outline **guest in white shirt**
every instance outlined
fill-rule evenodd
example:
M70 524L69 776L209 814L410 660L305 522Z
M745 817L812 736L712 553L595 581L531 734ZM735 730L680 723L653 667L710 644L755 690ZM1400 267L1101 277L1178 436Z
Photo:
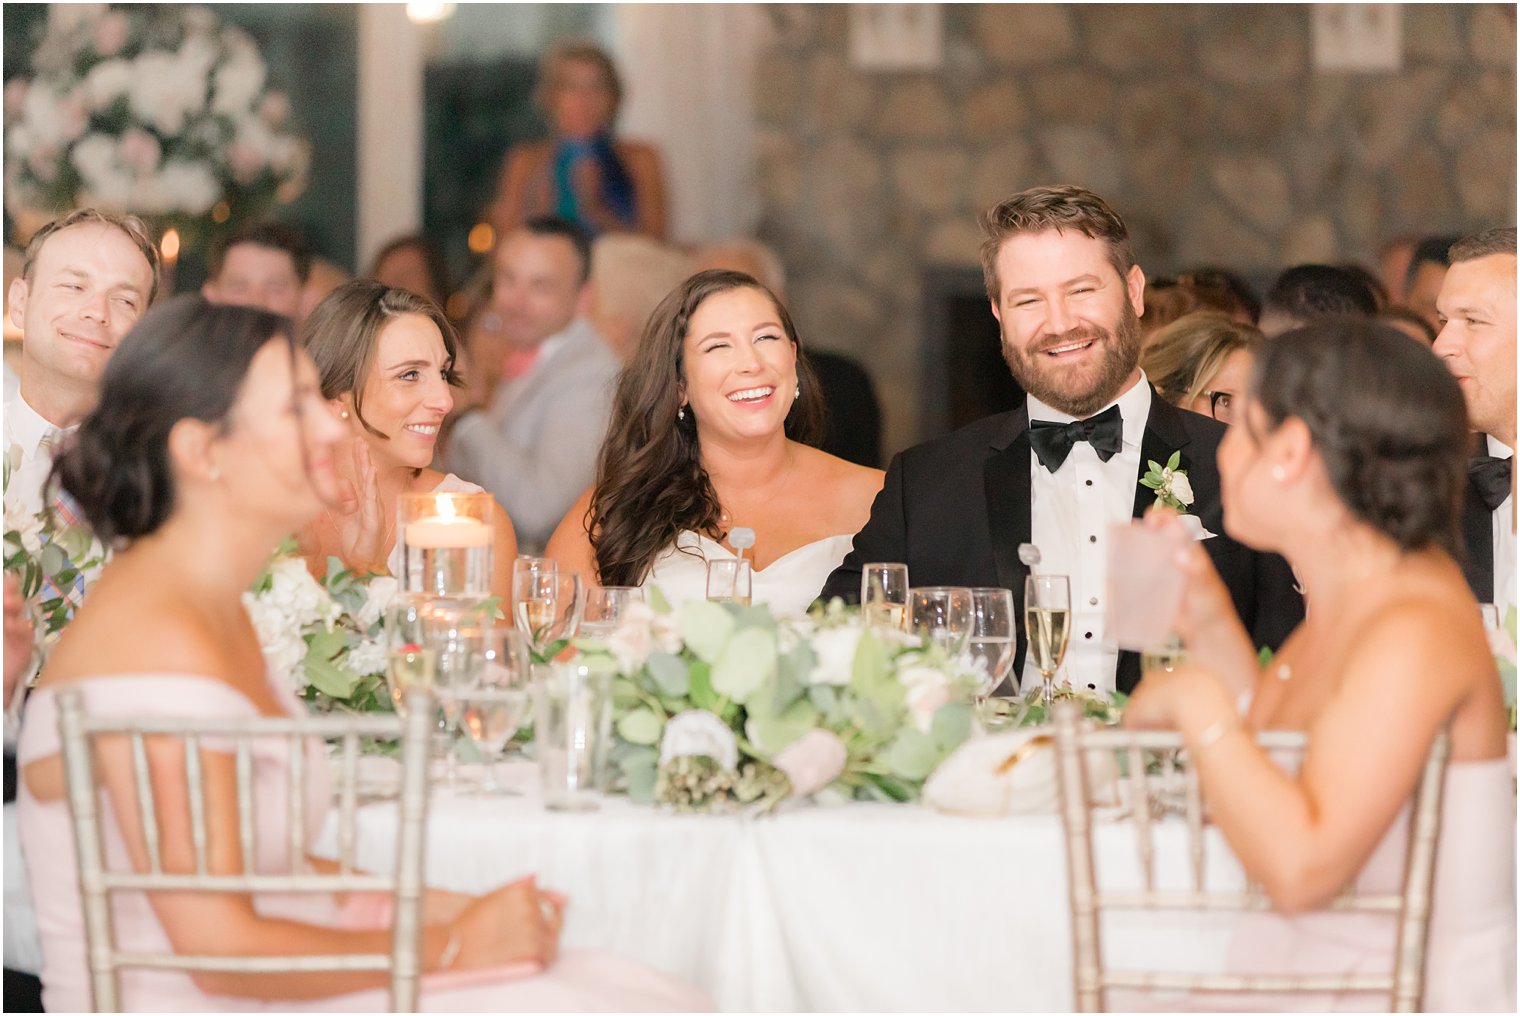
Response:
M1470 466L1467 503L1463 521L1468 554L1466 573L1478 600L1494 602L1502 618L1517 603L1514 476L1511 464L1517 431L1516 337L1516 228L1489 230L1461 240L1450 248L1451 263L1436 301L1442 326L1434 347L1461 385L1473 430L1486 436L1486 446Z
M1157 498L1141 481L1147 462L1166 463L1175 452L1190 484L1192 529L1220 570L1240 616L1260 644L1275 646L1303 614L1282 558L1252 552L1225 535L1215 453L1226 428L1212 419L1176 408L1155 394L1138 365L1145 276L1133 256L1126 225L1101 197L1076 186L1037 187L1013 196L984 215L983 265L993 312L1000 323L1004 358L1028 398L1024 405L898 455L849 556L830 578L822 595L857 596L864 562L906 562L911 584L1008 587L1021 608L1027 570L1019 546L1032 541L1042 554L1039 572L1070 577L1072 635L1061 679L1078 688L1130 691L1141 678L1137 654L1120 651L1106 636L1108 527L1140 516ZM1020 630L1014 673L1039 685Z
M592 480L610 409L611 387L619 368L618 358L585 318L589 304L590 243L584 231L566 220L549 217L529 221L503 238L494 254L490 309L470 336L464 392L456 399L457 415L445 448L445 469L489 490L512 518L522 551L540 552L569 507Z
M77 210L38 229L27 246L22 272L12 283L8 295L11 322L22 330L22 346L15 387L6 386L3 415L6 454L14 448L19 455L4 492L6 519L34 515L44 508L43 486L51 468L54 442L73 430L97 401L100 378L110 356L157 294L160 257L143 223L135 217L114 215L89 208ZM42 965L34 920L28 900L12 803L5 804L5 964L7 969L35 973ZM11 738L6 730L7 802L11 796ZM7 650L11 649L11 622L7 620ZM7 655L7 682L12 677Z

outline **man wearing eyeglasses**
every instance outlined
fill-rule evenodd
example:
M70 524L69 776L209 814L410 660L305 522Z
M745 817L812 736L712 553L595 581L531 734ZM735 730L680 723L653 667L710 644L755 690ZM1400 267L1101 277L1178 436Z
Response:
M1137 653L1121 652L1105 633L1109 526L1141 516L1157 497L1143 482L1150 462L1178 464L1168 480L1257 642L1275 647L1302 617L1302 601L1281 558L1252 551L1225 536L1214 453L1226 428L1208 417L1173 407L1158 395L1138 366L1144 282L1123 221L1099 196L1078 187L1057 186L1024 190L984 215L983 267L993 311L1000 324L1004 357L1027 397L1026 404L897 455L852 551L827 582L823 596L857 597L862 564L880 560L907 563L911 585L990 586L1011 589L1021 617L1026 565L1019 546L1033 542L1041 553L1040 573L1069 576L1072 630L1064 669L1074 687L1129 692L1141 678ZM1012 672L1038 687L1039 676L1027 663L1022 631Z

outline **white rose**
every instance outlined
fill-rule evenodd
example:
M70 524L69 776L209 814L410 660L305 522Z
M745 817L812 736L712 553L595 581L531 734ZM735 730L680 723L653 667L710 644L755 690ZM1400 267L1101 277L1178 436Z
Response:
M844 686L850 682L855 656L863 629L852 626L818 631L811 644L817 660L808 678L808 684L821 684Z
M718 716L706 710L694 709L682 712L668 720L664 728L660 750L660 760L662 764L676 758L693 756L711 758L725 770L732 771L737 768L739 752L734 734Z
M160 184L168 193L177 195L177 209L193 214L205 214L222 196L221 185L206 165L175 160L167 163L162 170Z
M348 669L361 676L384 673L387 666L387 652L384 646L377 640L365 638L349 650L346 659Z
M1169 476L1172 483L1172 496L1187 505L1193 502L1193 484L1187 478L1187 473L1177 472Z
M651 624L641 619L629 619L625 618L606 639L606 645L617 660L622 673L633 673L642 667L657 646Z
M241 52L217 68L214 77L214 94L211 105L212 112L222 115L233 116L247 112L261 93L265 84L266 68L256 53Z
M899 673L899 680L907 690L906 705L911 719L918 730L927 733L931 728L934 715L940 707L951 700L949 680L943 672L935 668L924 666L911 666Z
M366 588L366 600L354 619L361 631L368 631L382 616L399 590L399 581L392 576L378 576L370 580Z
M800 798L809 796L833 783L843 771L848 760L847 749L837 735L827 730L816 728L807 732L777 753L772 761L775 767L787 775L794 795Z
M285 558L276 562L271 571L271 588L268 594L271 601L293 619L299 628L317 622L328 622L336 617L340 609L327 592L312 576L300 558Z
M130 92L133 85L133 71L131 62L121 59L104 60L90 69L83 81L82 90L91 108L95 110L105 109Z
M661 651L671 654L679 653L683 644L679 629L679 625L675 617L669 614L655 614L650 626L655 642Z

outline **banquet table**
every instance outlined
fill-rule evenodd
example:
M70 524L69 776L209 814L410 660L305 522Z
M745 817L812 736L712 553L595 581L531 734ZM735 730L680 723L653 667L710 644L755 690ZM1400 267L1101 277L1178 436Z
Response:
M503 782L522 796L486 797L436 786L431 798L425 849L428 884L476 894L529 874L569 897L562 948L613 951L705 989L724 1011L1070 1011L1073 1007L1070 928L1063 835L1054 813L988 819L947 815L917 805L800 803L768 816L679 815L612 796L595 812L557 813L542 808L532 763L499 766ZM1111 961L1204 971L1222 970L1228 945L1228 914L1120 914L1104 923L1104 947ZM373 871L393 866L397 812L393 801L365 805L359 816L359 865ZM1139 883L1132 827L1110 822L1096 827L1100 871L1114 871L1114 885ZM1182 887L1187 879L1185 825L1170 819L1156 824L1158 880ZM1226 849L1208 851L1210 884L1226 888L1243 885L1243 876Z

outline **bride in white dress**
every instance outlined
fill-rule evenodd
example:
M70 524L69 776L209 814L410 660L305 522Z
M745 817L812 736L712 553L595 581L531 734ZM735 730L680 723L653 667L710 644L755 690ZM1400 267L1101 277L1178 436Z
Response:
M405 492L481 492L482 487L429 468L443 423L453 406L458 342L451 324L437 306L413 293L364 279L344 284L323 300L303 324L299 339L318 365L322 393L350 429L350 455L340 455L339 472L346 473L340 505L318 516L301 534L302 549L314 574L325 576L328 556L337 556L353 570L400 572L400 549L394 528L398 497ZM494 506L495 523L493 591L502 598L510 597L511 573L518 543L510 520L499 504Z
M754 547L743 552L753 565L752 601L782 614L802 613L811 604L868 516L885 474L831 456L810 445L822 436L825 406L785 307L751 275L714 269L694 275L666 297L652 315L639 344L619 380L608 435L599 458L597 483L577 501L550 541L546 555L579 572L584 581L604 585L656 585L672 604L705 597L706 561L737 556L729 534L741 527L755 532Z

